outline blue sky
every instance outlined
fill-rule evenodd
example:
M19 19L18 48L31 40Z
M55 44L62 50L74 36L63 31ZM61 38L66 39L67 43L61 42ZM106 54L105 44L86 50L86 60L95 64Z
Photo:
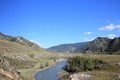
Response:
M82 42L92 40L99 36L109 37L112 38L120 36L120 0L0 0L0 32L1 32L8 35L15 36L22 36L34 42L38 43L41 47L45 48L59 44L70 43Z

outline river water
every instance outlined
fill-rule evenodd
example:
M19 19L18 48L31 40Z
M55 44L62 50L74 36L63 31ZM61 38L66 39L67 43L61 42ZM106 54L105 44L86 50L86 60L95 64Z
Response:
M62 60L64 61L58 61L55 66L49 68L42 71L37 72L34 77L35 77L35 80L56 80L60 77L57 75L58 72L64 69L67 63L67 60Z

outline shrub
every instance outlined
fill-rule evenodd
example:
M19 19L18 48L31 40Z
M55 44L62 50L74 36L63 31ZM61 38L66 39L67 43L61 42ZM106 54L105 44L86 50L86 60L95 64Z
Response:
M73 57L72 57L68 59L68 63L66 67L67 71L72 72L77 72L84 71L88 71L100 69L100 65L105 63L101 60L88 58L77 56Z

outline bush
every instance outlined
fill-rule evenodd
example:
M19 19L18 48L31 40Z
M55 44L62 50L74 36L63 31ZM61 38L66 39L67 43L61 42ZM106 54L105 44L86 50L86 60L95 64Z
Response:
M101 60L88 58L77 56L75 57L73 57L68 59L68 63L66 67L67 71L72 72L77 72L84 71L88 71L100 69L100 65L105 63Z

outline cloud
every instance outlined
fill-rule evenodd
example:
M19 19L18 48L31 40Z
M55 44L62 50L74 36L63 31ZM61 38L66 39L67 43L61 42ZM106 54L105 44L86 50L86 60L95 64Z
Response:
M106 37L113 39L114 38L118 36L114 34L108 34L108 36Z
M88 35L92 34L92 32L85 32L84 35Z
M39 45L40 47L40 43L39 42L34 40L30 40L30 41Z
M116 30L120 30L120 25L114 25L112 22L111 24L104 26L98 29L98 30L103 31L111 31Z

